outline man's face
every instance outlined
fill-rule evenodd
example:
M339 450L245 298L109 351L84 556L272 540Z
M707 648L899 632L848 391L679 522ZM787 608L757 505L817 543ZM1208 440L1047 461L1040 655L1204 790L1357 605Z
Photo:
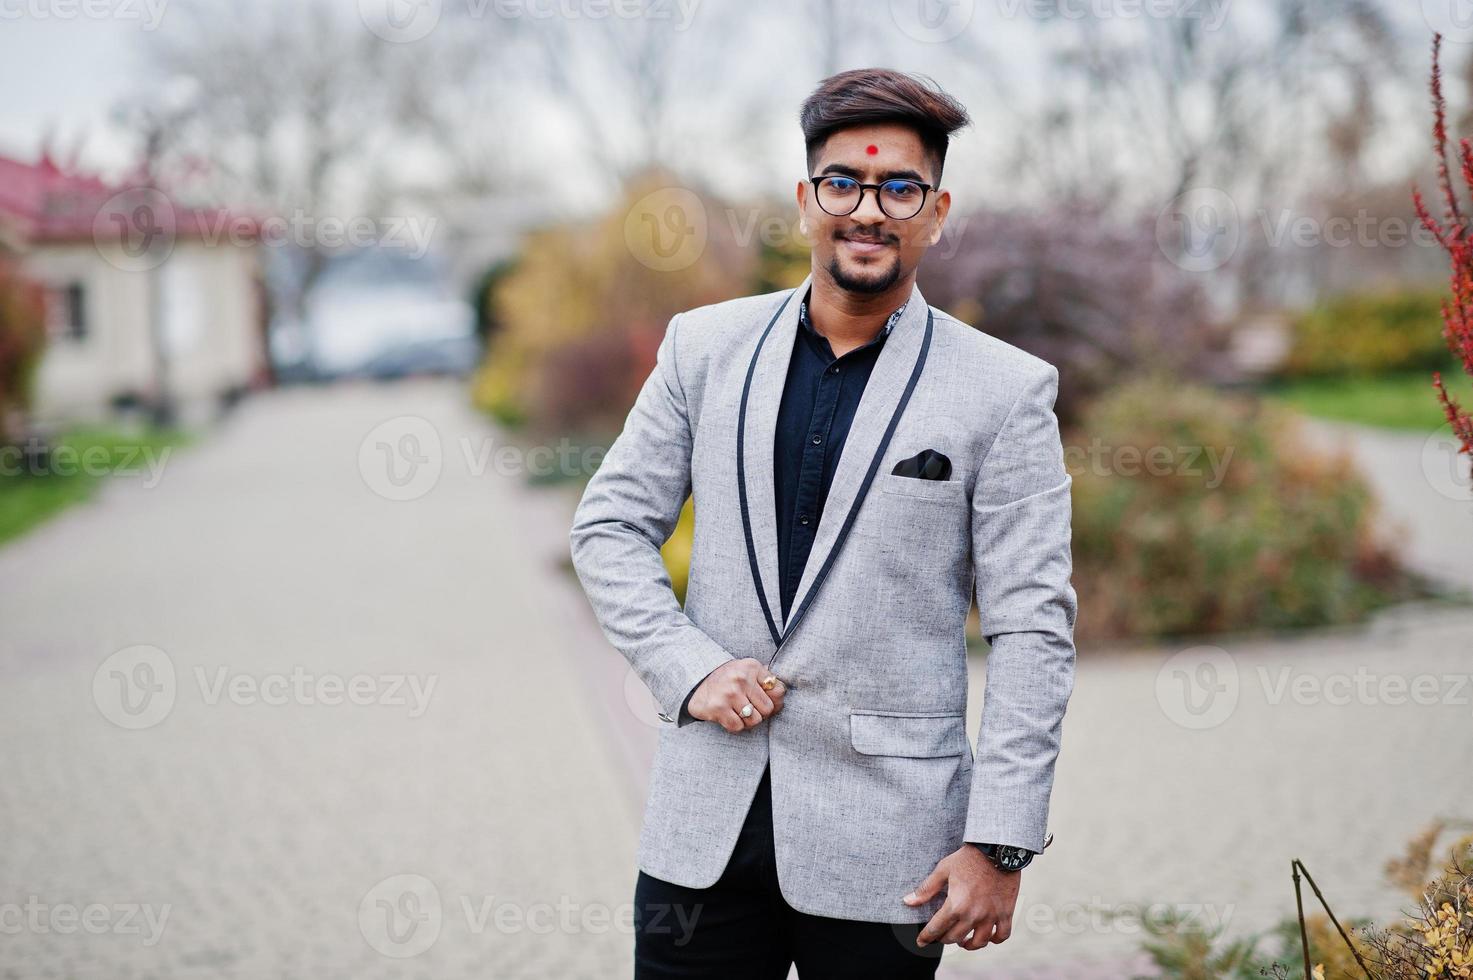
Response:
M844 217L829 214L819 205L813 184L803 180L797 187L798 204L814 248L815 269L825 269L840 288L857 293L881 293L914 272L926 250L939 240L950 203L949 193L937 193L934 169L917 132L898 123L852 127L832 133L821 150L811 176L842 175L863 183L880 184L892 178L907 178L932 185L918 214L908 219L892 219L881 210L874 189L865 190L858 208Z

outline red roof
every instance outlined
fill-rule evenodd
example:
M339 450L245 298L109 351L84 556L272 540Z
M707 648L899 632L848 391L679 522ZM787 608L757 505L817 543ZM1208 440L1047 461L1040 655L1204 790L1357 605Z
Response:
M112 185L93 176L64 171L46 155L39 163L31 164L0 156L0 218L14 224L24 240L32 244L92 240L128 234L144 224L178 238L195 238L224 243L243 237L254 238L260 230L256 219L221 209L186 208L171 201L164 191L143 186Z

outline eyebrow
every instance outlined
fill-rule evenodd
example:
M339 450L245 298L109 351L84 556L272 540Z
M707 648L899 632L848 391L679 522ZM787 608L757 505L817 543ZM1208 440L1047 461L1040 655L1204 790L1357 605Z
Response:
M819 176L832 174L852 177L859 180L862 176L862 172L855 168L839 163L829 163L819 172ZM888 170L879 175L880 182L890 179L910 179L918 182L925 183L924 176L910 169Z

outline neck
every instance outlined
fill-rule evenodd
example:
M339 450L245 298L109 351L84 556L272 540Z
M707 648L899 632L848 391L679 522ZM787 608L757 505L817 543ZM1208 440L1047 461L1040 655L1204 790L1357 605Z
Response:
M840 288L826 273L816 270L811 285L809 312L814 328L827 339L836 356L841 356L844 351L863 345L876 337L891 314L910 298L914 286L915 272L903 277L882 293L858 293Z

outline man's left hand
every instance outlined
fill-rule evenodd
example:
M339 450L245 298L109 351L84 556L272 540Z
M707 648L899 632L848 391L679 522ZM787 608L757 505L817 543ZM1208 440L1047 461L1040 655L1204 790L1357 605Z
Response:
M972 844L964 843L960 849L941 860L918 888L903 899L908 905L920 905L930 900L944 888L948 894L942 906L920 932L917 939L917 946L925 946L932 942L955 943L967 950L978 950L990 942L1001 943L1009 937L1022 872L1006 873L999 870Z

